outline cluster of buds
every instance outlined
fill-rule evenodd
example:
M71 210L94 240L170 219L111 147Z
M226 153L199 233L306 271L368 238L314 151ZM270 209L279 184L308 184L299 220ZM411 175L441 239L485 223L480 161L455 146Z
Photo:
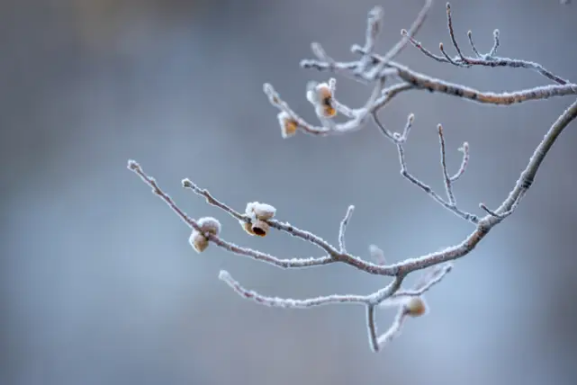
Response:
M332 118L337 114L336 103L334 96L336 85L336 80L332 77L328 83L319 83L312 81L307 84L306 99L314 106L316 114L321 121ZM277 115L277 117L281 130L282 138L286 138L294 136L302 123L299 124L299 118L289 111L283 110ZM277 101L273 103L279 103Z
M266 220L272 219L276 212L276 208L268 204L257 202L251 202L247 204L245 212L246 215L251 221L240 221L240 223L248 234L264 237L268 234L270 227Z
M200 253L204 251L208 247L209 243L208 235L212 235L216 236L219 234L221 227L220 223L217 219L210 217L203 217L196 221L201 231L197 231L196 229L193 229L189 239L189 242L196 252Z
M329 83L322 83L310 82L307 86L307 92L306 96L308 101L315 107L315 112L319 118L331 118L335 116L337 112L334 103L333 95L335 82L332 78Z

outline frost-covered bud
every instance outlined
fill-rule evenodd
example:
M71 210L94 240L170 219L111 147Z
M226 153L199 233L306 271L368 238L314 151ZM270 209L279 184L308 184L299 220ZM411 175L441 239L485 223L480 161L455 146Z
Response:
M411 297L404 306L407 315L414 317L418 317L424 315L427 311L427 307L425 301L420 297Z
M246 207L245 214L250 218L250 222L240 221L241 225L248 234L264 237L269 233L270 225L266 221L273 218L276 212L276 208L271 205L254 201L256 202L249 202Z
M319 117L330 118L335 116L337 112L334 106L333 97L333 92L331 86L327 83L320 83L310 82L307 86L307 99L315 108L315 112Z
M199 253L203 252L208 246L209 244L209 240L201 233L195 230L193 230L189 239L189 242L196 252Z
M265 203L261 203L256 201L247 203L244 213L252 219L267 220L273 218L276 213L276 208L271 205Z
M295 135L298 129L298 122L292 118L289 114L282 110L277 116L279 124L281 128L281 134L283 138L287 138Z
M276 212L276 208L271 205L263 203L260 203L256 202L256 203L252 208L253 211L256 218L262 220L267 220L273 218Z
M197 222L203 233L209 233L213 235L218 235L220 231L221 227L221 226L220 222L216 219L212 217L202 217L204 218L200 218Z
M258 236L264 237L268 234L269 230L270 227L268 223L262 220L258 219L252 222L251 229L252 233Z

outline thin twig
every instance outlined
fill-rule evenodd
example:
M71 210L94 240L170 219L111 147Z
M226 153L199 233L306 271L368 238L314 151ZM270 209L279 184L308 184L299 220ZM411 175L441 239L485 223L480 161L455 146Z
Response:
M445 144L442 125L437 125L439 135L441 158L441 162L445 187L448 200L448 203L452 206L456 206L456 201L453 190L451 177L448 172L446 160L446 155Z
M469 30L467 34L470 46L477 58L482 58L482 56L476 47L475 43L474 43L471 30Z
M395 293L400 287L405 275L398 275L385 287L375 292L368 295L355 295L351 294L343 295L331 295L305 299L294 299L265 296L244 287L230 275L227 271L221 270L218 278L228 284L237 294L246 299L252 300L258 303L272 307L293 308L301 309L336 304L359 304L369 306L374 306L379 304Z
M473 41L471 31L467 32L468 39L472 49L477 58L468 57L463 54L455 36L450 4L447 2L447 21L449 34L453 45L457 53L457 58L451 58L445 51L441 42L439 47L444 57L433 54L428 50L419 42L412 37L408 37L409 41L426 56L440 62L450 63L450 64L461 67L481 66L492 67L505 67L530 69L555 82L562 85L569 84L569 82L554 74L546 69L540 64L524 60L505 58L496 56L497 50L499 46L499 31L495 30L493 34L494 42L493 46L487 54L481 54L477 49Z
M469 146L468 142L464 142L462 146L458 150L462 152L463 154L462 161L460 166L458 170L454 175L450 177L450 182L454 182L460 178L464 173L465 172L468 165L469 159Z
M190 179L187 178L182 180L182 186L191 190L196 194L206 197L206 202L209 204L219 208L227 213L235 219L244 221L248 220L246 216L233 209L224 203L218 200L212 196L210 192L206 189L202 189L192 182Z
M400 41L387 52L384 57L382 63L385 64L394 59L406 46L409 41L409 37L414 36L419 30L422 26L427 16L433 2L432 0L426 0L424 5L412 24L407 33Z
M348 208L344 217L340 223L339 232L339 242L340 252L342 253L346 253L345 236L346 229L354 210L354 206L350 205Z

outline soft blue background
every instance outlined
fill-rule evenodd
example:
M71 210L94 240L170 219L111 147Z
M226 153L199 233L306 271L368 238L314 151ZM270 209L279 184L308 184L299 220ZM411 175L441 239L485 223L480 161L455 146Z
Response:
M270 1L3 0L0 4L0 251L0 383L9 385L176 384L321 384L570 385L577 381L576 247L577 121L568 128L544 163L534 185L515 215L502 224L427 297L432 309L429 317L408 322L402 336L380 354L370 353L362 307L332 306L307 311L266 308L241 299L216 278L220 269L227 269L242 283L265 294L298 298L335 293L370 293L387 282L342 265L301 271L284 271L211 249L197 256L187 244L188 230L125 166L129 158L137 159L192 216L215 215L223 222L223 236L236 243L259 248L282 257L320 255L316 248L278 232L265 239L247 238L236 222L179 187L186 176L240 210L250 200L266 201L278 207L278 216L336 242L338 223L350 203L357 206L347 235L349 250L367 258L371 242L382 247L390 261L416 256L459 242L472 229L400 177L395 149L372 126L352 135L322 139L303 135L282 141L273 109L262 92L262 83L270 81L303 117L314 117L304 94L308 80L326 80L328 75L298 68L299 60L310 57L310 41L320 41L331 55L348 60L350 44L363 43L366 14L375 2L334 0ZM417 117L407 149L409 168L442 192L435 124L444 124L451 168L456 169L461 158L456 150L466 139L471 145L470 167L455 189L460 204L473 212L482 200L494 208L506 195L549 125L573 99L569 97L508 107L483 106L442 95L411 91L396 99L381 116L387 126L401 128L410 111ZM501 29L502 55L538 61L560 75L577 82L577 8L551 0L453 1L454 25L466 51L466 31L470 28L481 51L491 47L493 28ZM485 68L461 69L433 62L410 46L399 59L419 71L486 90L506 91L546 84L546 80L529 71ZM419 0L383 0L386 18L378 48L382 53L398 39L400 28L407 28L423 3ZM434 51L441 40L448 46L444 2L438 1L418 38ZM370 90L339 77L339 99L354 106L362 105ZM393 311L378 313L381 331L392 318Z

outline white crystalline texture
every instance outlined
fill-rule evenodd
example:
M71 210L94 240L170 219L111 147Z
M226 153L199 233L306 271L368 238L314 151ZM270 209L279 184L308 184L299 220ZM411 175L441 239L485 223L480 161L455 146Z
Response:
M197 222L203 233L207 233L207 232L214 235L218 235L220 231L221 227L221 226L220 222L216 219L212 217L202 217L204 218L200 218Z
M265 203L255 202L251 202L247 204L245 212L251 219L255 219L266 220L273 218L276 213L276 208L271 205Z

